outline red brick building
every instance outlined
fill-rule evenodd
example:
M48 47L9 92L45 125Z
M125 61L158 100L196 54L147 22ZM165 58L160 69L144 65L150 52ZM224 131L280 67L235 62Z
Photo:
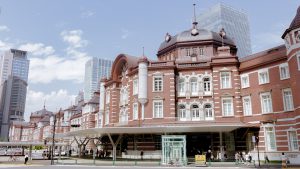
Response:
M250 56L239 59L236 55L237 48L232 40L223 34L197 28L197 23L193 22L193 28L173 36L166 33L165 41L159 47L156 60L149 60L146 56L136 57L123 54L118 55L113 64L111 75L110 79L102 79L100 87L100 95L99 112L97 121L100 128L125 126L130 127L161 126L174 128L174 132L169 134L184 134L187 138L187 155L192 156L197 151L204 152L211 148L215 157L224 158L224 153L229 158L233 158L235 151L256 152L252 139L254 135L259 137L258 145L262 158L267 154L271 160L280 160L280 152L286 152L290 158L291 163L299 163L300 159L299 147L300 93L300 7L289 28L284 31L282 37L285 41L285 45L281 45ZM151 135L147 134L139 137L140 146L133 146L135 141L130 137L126 138L124 150L147 150L151 151L160 150L160 145L156 146L151 143L160 144L160 135ZM177 126L202 127L200 131L193 131L179 132L175 131ZM236 127L231 130L232 125Z

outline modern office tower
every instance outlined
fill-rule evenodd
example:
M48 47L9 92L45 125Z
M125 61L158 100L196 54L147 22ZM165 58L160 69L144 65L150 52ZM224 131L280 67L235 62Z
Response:
M111 67L113 62L109 60L101 59L94 57L93 58L86 62L85 69L84 89L84 101L87 101L91 99L93 95L94 92L97 91L99 80L103 77L109 77L110 75Z
M1 84L0 93L0 118L1 126L0 135L1 139L7 140L9 131L9 126L12 121L23 121L24 119L25 104L26 100L27 86L28 75L29 65L29 61L27 58L27 53L28 52L14 49L10 49L10 50L4 53L4 55L0 56L0 80Z
M212 7L197 17L198 24L200 29L207 29L218 33L222 28L224 28L227 36L231 37L234 41L238 49L237 53L238 57L244 57L249 55L252 53L250 35L249 23L248 18L246 13L240 10L236 9L233 8L222 3L218 3L218 4Z

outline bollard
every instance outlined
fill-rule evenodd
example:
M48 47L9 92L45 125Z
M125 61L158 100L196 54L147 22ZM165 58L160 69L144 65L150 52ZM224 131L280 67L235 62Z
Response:
M115 166L115 160L113 160L113 166Z
M137 164L137 160L135 160L135 167Z
M77 164L77 159L75 159L75 164Z

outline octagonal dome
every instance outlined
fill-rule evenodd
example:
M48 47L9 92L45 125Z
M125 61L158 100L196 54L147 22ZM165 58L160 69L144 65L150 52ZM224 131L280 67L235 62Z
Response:
M171 38L169 41L165 41L162 43L161 44L158 51L160 51L169 47L176 43L186 42L205 41L217 41L222 42L222 38L221 37L218 33L204 29L196 29L198 30L198 34L196 35L192 35L191 33L192 29L191 29L184 31L174 36L171 36ZM227 36L225 36L224 40L224 44L228 45L232 45L235 46L235 45L234 41Z

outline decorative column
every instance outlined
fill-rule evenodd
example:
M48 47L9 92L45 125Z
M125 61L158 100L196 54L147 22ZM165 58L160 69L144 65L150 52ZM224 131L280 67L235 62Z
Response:
M138 100L142 107L141 115L139 115L139 119L144 120L145 116L144 107L147 102L148 102L147 93L147 87L148 69L148 63L149 63L148 59L144 56L140 58L138 62L138 87L139 91L138 94Z
M104 87L106 79L107 78L102 78L100 82L100 90L99 105L98 120L98 126L99 128L102 127L104 111L105 109L105 85ZM101 120L101 124L100 122Z

